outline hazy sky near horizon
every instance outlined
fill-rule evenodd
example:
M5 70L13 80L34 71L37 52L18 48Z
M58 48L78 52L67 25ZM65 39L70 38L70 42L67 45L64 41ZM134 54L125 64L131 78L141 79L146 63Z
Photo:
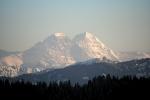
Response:
M85 31L93 33L102 41L109 47L117 51L150 51L150 0L0 0L0 49L11 51L23 51L29 48L39 41L44 39L50 34L57 32L63 32L71 38L80 33Z

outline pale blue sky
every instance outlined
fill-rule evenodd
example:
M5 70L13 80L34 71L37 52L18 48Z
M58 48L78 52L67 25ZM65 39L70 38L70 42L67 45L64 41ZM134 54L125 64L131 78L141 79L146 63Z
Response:
M95 34L102 41L108 46L113 49L117 51L150 51L150 0L0 0L0 49L12 51L21 51L25 50L29 48L39 41L44 39L50 34L56 32L63 32L71 38L77 34L87 31Z

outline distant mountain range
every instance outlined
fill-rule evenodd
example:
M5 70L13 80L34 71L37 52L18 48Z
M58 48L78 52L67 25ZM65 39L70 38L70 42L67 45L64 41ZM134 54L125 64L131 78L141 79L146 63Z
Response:
M127 61L135 59L148 58L150 58L150 52L117 52L117 56L118 56L120 61Z
M86 62L87 60L98 59L103 61L105 59L116 62L125 61L127 61L135 59L148 58L150 58L150 53L142 52L122 52L114 51L101 42L96 36L91 33L87 32L84 32L74 37L72 40L67 37L64 33L55 33L45 39L45 40L38 43L34 45L34 46L23 52L7 52L3 50L0 50L0 75L5 76L16 76L22 74L39 72L45 70L57 69L64 68L73 64L75 64L81 62Z

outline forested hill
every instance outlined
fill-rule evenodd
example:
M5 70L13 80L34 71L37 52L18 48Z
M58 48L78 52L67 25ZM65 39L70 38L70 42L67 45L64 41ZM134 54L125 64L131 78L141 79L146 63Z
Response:
M91 80L89 80L87 84L81 85L80 85L77 83L74 85L71 84L70 81L55 83L57 82L52 82L48 85L45 83L41 82L32 84L34 83L20 81L12 82L8 81L11 79L1 78L0 81L0 99L3 100L9 99L10 100L21 100L23 99L28 100L32 99L33 100L130 100L135 99L133 100L139 99L144 100L148 100L150 99L149 94L150 96L150 78L140 78L128 76L125 76L121 78L120 79L116 77L112 77L109 75L105 76L100 76L96 77Z

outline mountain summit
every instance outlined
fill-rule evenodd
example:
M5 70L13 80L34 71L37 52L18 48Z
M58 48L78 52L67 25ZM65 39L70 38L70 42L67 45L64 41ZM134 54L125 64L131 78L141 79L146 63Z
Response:
M61 68L63 67L74 63L77 62L85 61L90 59L97 58L103 59L103 57L104 57L111 60L117 60L117 57L113 51L105 46L102 42L98 40L98 38L91 33L87 32L85 32L78 35L72 40L71 40L63 33L55 33L51 35L42 42L40 42L35 45L31 48L27 50L23 53L23 60L24 64L22 64L26 67L40 68L42 70L48 68Z
M66 34L62 33L58 32L60 33L54 33L53 35L57 37L64 37L65 35Z
M91 33L87 32L83 32L85 33L82 33L76 36L73 41L74 41L74 46L73 48L75 49L73 49L75 54L73 54L77 61L83 61L94 58L98 58L103 59L104 57L111 60L118 60L118 59L117 55L113 52L114 51L104 45L98 38ZM76 52L77 51L79 52Z
M24 52L23 56L24 66L29 67L29 66L35 68L37 67L42 70L48 68L58 68L62 67L61 68L67 65L69 65L75 63L75 62L71 55L70 54L70 49L72 45L72 41L67 37L66 37L64 33L55 33L53 34L47 38L42 42L40 42L38 43L28 50Z
M149 54L145 53L143 54L131 53L127 53L115 52L111 49L109 48L93 34L88 32L84 32L75 36L72 40L67 37L64 33L58 32L60 33L56 33L52 34L43 41L40 42L34 45L34 46L23 52L6 54L1 55L0 60L0 65L2 65L2 67L0 67L0 72L4 72L6 69L5 74L1 73L0 74L1 75L10 75L8 74L12 72L15 74L9 76L14 76L19 70L19 73L31 73L44 70L47 69L54 69L63 68L72 64L85 61L92 61L92 62L96 60L96 62L103 61L107 61L111 62L112 61L116 61L126 59L130 59L134 58L135 59L139 57L140 58L149 57Z
M110 49L103 44L96 36L91 33L87 32L82 33L76 36L75 37L73 40L69 39L64 33L58 32L60 33L56 33L52 34L43 41L40 42L36 44L32 47L25 51L21 53L21 57L19 59L21 60L22 64L21 70L24 72L30 73L39 71L47 69L52 69L63 68L69 65L73 64L77 62L80 62L95 58L97 58L101 60L104 58L111 60L118 60L118 59L115 53ZM13 63L12 61L11 64Z

